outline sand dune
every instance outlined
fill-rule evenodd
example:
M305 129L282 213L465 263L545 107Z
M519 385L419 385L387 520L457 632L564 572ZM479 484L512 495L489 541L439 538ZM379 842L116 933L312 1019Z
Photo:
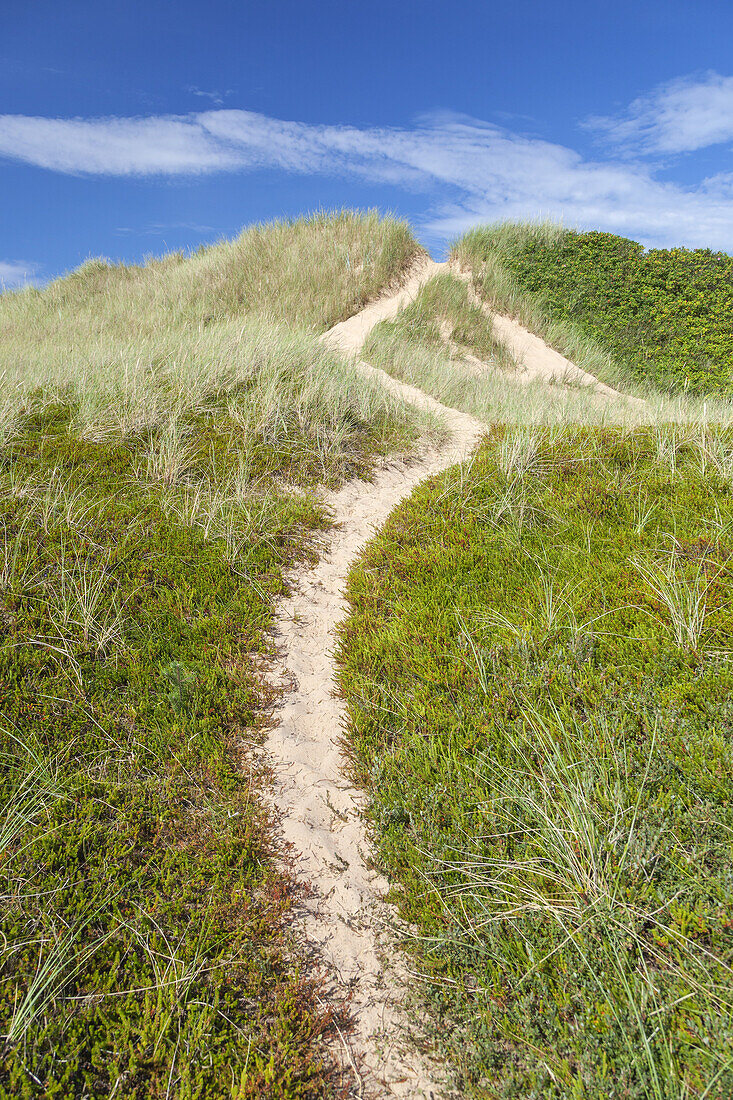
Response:
M403 1010L405 973L399 954L391 949L389 929L395 926L394 913L383 900L389 883L369 867L369 843L361 815L362 795L347 782L339 740L344 724L344 708L335 688L334 629L346 611L342 597L349 570L368 540L394 509L419 483L470 456L486 425L361 362L362 369L379 377L389 390L442 416L450 436L443 448L424 452L416 461L387 463L371 482L353 481L325 499L336 526L322 542L318 564L291 577L294 594L279 606L275 635L281 656L272 678L286 687L283 700L266 746L277 776L273 796L284 839L292 845L300 878L312 887L299 915L303 937L324 968L336 999L350 996L355 1029L344 1040L344 1062L353 1071L353 1096L418 1097L447 1096L439 1068L410 1048L408 1020ZM509 318L494 317L495 332L508 344L529 375L553 384L594 385L604 398L621 396L580 370ZM378 322L395 317L428 279L447 266L424 258L401 287L330 330L322 339L348 356L358 356L369 332Z

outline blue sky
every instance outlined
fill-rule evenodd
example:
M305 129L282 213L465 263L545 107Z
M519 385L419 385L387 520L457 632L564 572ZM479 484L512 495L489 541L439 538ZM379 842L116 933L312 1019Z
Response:
M8 286L30 279L42 281L96 255L132 260L233 235L249 222L335 206L377 206L404 215L435 254L468 225L504 218L551 216L574 226L605 228L656 245L683 244L733 250L733 4L728 0L561 0L339 0L167 0L34 0L4 7L0 45L0 279Z

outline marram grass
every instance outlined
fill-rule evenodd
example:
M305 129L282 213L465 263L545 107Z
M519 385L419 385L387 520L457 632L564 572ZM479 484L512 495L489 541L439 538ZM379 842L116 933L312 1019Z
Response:
M259 796L263 775L256 753L270 696L257 669L268 653L273 601L284 592L284 570L308 551L311 534L327 522L312 490L369 471L380 454L407 449L425 425L398 401L319 344L315 335L398 278L418 248L402 223L345 213L249 230L238 241L132 268L95 261L44 289L0 295L0 624L0 846L5 874L0 900L0 1097L319 1098L337 1095L342 1085L325 1040L335 1035L331 1011L287 930L295 885L277 853L276 833Z

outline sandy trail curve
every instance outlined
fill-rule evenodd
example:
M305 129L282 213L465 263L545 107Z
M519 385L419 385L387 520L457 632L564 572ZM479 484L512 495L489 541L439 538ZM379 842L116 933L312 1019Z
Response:
M449 269L454 276L469 284L469 295L472 303L476 305L490 318L496 339L507 348L519 366L519 371L511 377L521 383L540 381L552 385L557 384L591 389L595 398L624 402L641 407L647 406L644 400L620 392L600 381L592 374L577 366L511 317L497 313L478 296L471 283L471 275L452 262L440 266ZM469 361L481 364L474 356L468 356Z
M303 935L331 979L336 999L350 993L355 1026L343 1056L353 1069L353 1096L426 1098L446 1096L439 1071L405 1042L408 1024L402 1006L406 976L398 953L389 950L389 928L395 925L394 913L383 900L389 883L368 866L368 842L361 814L365 799L344 777L344 757L338 743L344 725L345 709L335 688L334 628L346 613L343 593L349 569L369 539L394 509L420 482L470 456L486 426L468 415L443 406L427 395L362 362L362 369L379 377L389 390L440 415L451 434L447 445L408 464L393 462L378 472L372 482L352 481L325 499L336 526L321 543L319 563L290 577L293 595L278 606L274 633L280 656L272 678L287 687L265 747L276 772L273 800L284 839L293 846L298 876L313 888L301 911ZM335 326L323 339L347 356L357 356L371 328L380 321L394 317L428 279L446 266L426 259L416 266L402 289L367 306L362 312Z

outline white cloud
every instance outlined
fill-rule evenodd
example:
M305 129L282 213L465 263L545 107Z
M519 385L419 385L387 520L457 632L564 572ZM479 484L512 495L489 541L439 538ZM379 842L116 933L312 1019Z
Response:
M55 119L0 115L0 154L53 170L68 173L125 176L187 175L268 168L307 174L351 175L426 193L430 210L423 219L426 231L436 237L449 236L478 221L545 216L564 219L567 224L608 229L657 245L673 243L733 249L733 175L724 173L690 186L659 178L654 165L618 158L587 159L572 149L471 118L445 112L422 117L411 127L367 127L327 126L280 120L249 111L220 109L179 116L155 116L147 118Z
M616 117L596 117L588 120L587 127L596 130L612 143L630 150L651 153L674 154L693 151L733 139L733 77L726 77L714 72L709 72L702 75L681 78L662 85L649 94L633 101L626 112Z
M189 93L197 97L202 98L209 99L214 105L219 106L223 105L225 98L233 93L230 90L222 92L216 90L210 91L204 90L199 88L195 85L189 85L186 89Z
M0 261L0 291L28 283L33 281L33 277L37 269L36 265L14 261Z
M182 230L199 234L224 233L222 229L209 225L192 222L180 221L182 222L154 223L137 227L119 226L115 228L115 233L121 235L144 236L155 236L178 230Z
M55 119L37 117L0 115L0 154L48 169L71 174L121 175L188 174L235 169L241 165L241 157L210 137L195 115L184 117L156 116L145 118Z

